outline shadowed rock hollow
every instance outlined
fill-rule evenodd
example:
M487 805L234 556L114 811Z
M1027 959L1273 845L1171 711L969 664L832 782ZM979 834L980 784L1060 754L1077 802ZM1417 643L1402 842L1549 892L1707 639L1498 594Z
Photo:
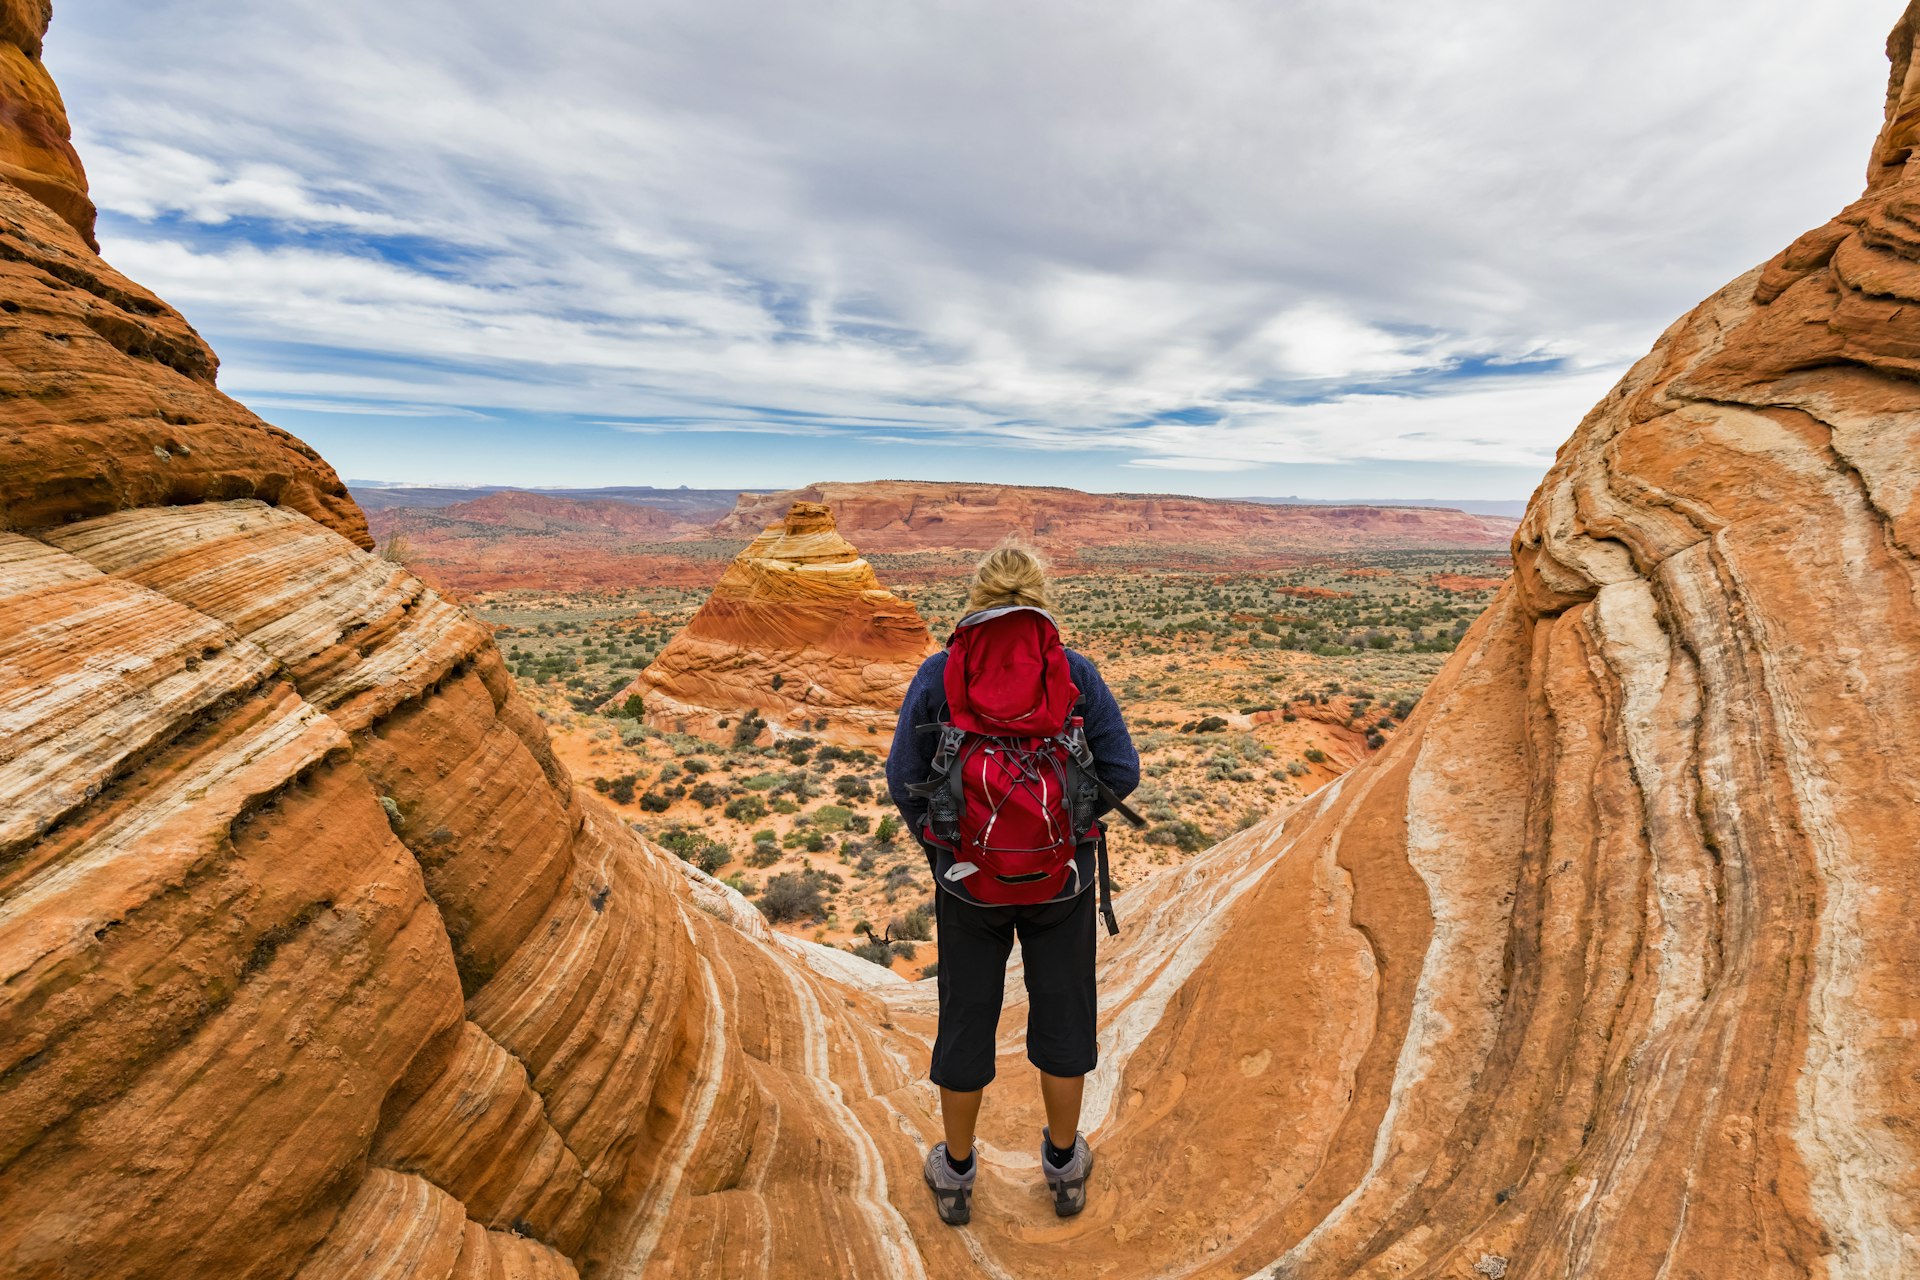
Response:
M1912 54L1918 2L1894 30L1887 116L1862 199L1684 317L1575 430L1516 535L1516 571L1404 728L1368 766L1120 901L1127 933L1104 953L1103 1059L1087 1119L1101 1156L1087 1214L1058 1223L1037 1184L1034 1107L1006 1089L990 1109L974 1228L940 1227L917 1182L918 1153L937 1127L920 1070L933 993L765 929L737 897L638 841L556 764L482 628L367 547L364 525L325 463L214 390L212 356L180 318L88 250L84 199L50 83L4 79L13 182L0 193L0 930L0 1272L12 1276L1182 1276L1897 1277L1920 1273L1920 865L1907 731L1920 696L1915 564L1920 406L1920 73ZM0 0L5 56L33 60L45 9ZM1001 1066L1025 1072L1014 1035Z
M662 728L721 737L733 732L726 722L748 708L762 716L774 737L804 735L886 753L905 692L921 661L938 647L914 606L883 588L870 564L838 532L829 506L796 501L781 520L761 532L731 563L702 607L633 684L614 697L615 704L632 694L642 694L648 722Z

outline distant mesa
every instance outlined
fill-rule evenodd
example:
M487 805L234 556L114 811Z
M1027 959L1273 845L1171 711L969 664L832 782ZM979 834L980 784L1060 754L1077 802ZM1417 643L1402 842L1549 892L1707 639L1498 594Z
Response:
M1511 519L1427 506L1408 507L1288 505L1164 494L1095 494L1068 488L997 484L885 480L862 482L824 482L780 493L742 493L731 514L713 526L717 536L739 536L764 524L795 502L830 503L842 529L871 553L991 548L1011 532L1057 552L1097 546L1166 545L1257 547L1270 551L1321 552L1382 547L1506 549L1517 523Z
M641 694L648 724L717 739L739 733L738 718L749 711L765 721L771 737L804 736L886 752L899 705L920 661L939 647L913 605L882 587L872 567L839 532L828 504L793 501L782 520L765 529L737 556L689 624L614 702Z

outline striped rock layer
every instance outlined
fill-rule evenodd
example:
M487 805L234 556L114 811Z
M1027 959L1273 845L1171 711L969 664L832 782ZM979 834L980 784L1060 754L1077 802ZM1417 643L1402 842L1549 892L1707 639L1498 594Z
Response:
M937 1124L920 1071L934 992L770 931L729 890L649 848L565 776L481 626L365 546L364 526L325 464L215 391L212 358L176 314L98 262L73 221L23 183L0 193L0 756L0 1275L27 1277L1388 1277L1898 1277L1920 1274L1920 796L1903 747L1920 688L1915 542L1920 440L1920 73L1912 54L1919 2L1895 29L1887 117L1862 199L1680 320L1574 432L1518 532L1515 573L1391 744L1318 795L1122 898L1123 937L1103 953L1102 1058L1085 1117L1098 1155L1086 1214L1056 1221L1036 1175L1037 1116L1011 999L1000 1083L989 1095L973 1227L941 1227L916 1179ZM37 42L45 10L0 0L0 40Z
M728 722L751 710L766 721L773 736L807 736L886 753L895 725L897 710L921 661L938 647L914 606L882 587L871 566L838 532L829 506L796 501L781 521L765 529L734 559L694 618L615 701L642 694L648 722L658 727L710 736L728 734Z

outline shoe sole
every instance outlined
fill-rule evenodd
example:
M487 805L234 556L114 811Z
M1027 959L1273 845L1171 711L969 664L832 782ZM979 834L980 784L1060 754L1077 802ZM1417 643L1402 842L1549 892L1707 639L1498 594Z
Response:
M942 1222L949 1226L969 1225L971 1190L954 1191L937 1187L931 1177L923 1174L923 1179L934 1195L937 1212ZM955 1202L950 1206L949 1201Z
M1082 1212L1086 1206L1085 1188L1093 1167L1093 1155L1090 1151L1086 1173L1078 1180L1079 1184L1080 1198L1077 1204L1063 1199L1064 1181L1058 1182L1048 1178L1049 1188L1053 1191L1056 1216L1062 1218L1070 1218Z

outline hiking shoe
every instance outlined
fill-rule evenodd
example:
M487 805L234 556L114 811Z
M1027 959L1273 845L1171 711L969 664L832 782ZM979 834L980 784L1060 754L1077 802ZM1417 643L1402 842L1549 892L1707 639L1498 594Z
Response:
M1086 1185L1093 1161L1089 1146L1083 1134L1076 1133L1070 1157L1065 1166L1056 1166L1049 1155L1052 1145L1050 1131L1043 1127L1043 1144L1040 1160L1042 1172L1053 1195L1056 1215L1063 1218L1074 1216L1082 1211L1086 1204Z
M966 1225L970 1220L971 1195L978 1171L977 1153L973 1165L964 1174L955 1172L948 1158L948 1147L941 1141L930 1152L924 1165L924 1179L934 1195L937 1209L942 1222L951 1225Z

